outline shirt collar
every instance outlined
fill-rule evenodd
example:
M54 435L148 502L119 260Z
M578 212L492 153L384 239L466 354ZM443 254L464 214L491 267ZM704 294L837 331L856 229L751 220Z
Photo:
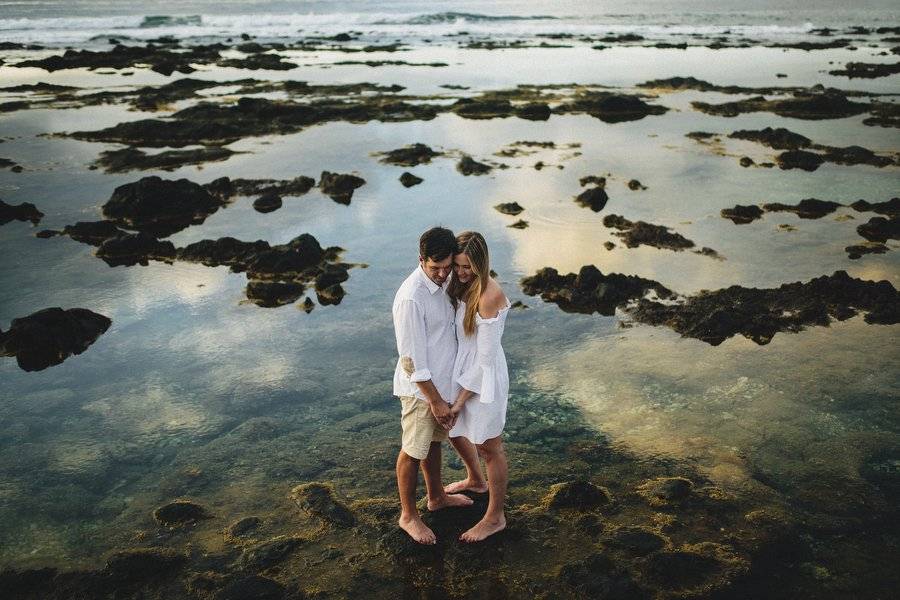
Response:
M431 280L426 274L420 263L416 270L420 278L425 284L432 295L442 288L442 287Z

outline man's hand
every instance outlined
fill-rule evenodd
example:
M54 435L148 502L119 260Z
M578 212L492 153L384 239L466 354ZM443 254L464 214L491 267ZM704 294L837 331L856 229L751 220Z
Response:
M456 415L452 413L449 405L442 400L438 400L429 402L431 410L435 418L442 427L447 430L451 429L455 423L456 419Z

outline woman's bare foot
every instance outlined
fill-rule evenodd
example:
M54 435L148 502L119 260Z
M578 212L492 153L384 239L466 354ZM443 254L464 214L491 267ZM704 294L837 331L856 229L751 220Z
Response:
M472 543L481 541L494 534L504 529L506 525L506 521L505 516L501 516L498 520L489 520L485 517L474 526L459 537L460 541Z
M436 501L428 500L427 503L427 507L429 511L436 511L444 508L453 507L461 507L473 504L473 500L462 494L444 494L444 496Z
M454 494L466 491L470 491L476 493L483 493L487 492L488 488L487 482L483 480L479 481L474 481L468 478L467 479L455 482L443 487L446 494Z
M398 523L401 529L407 532L414 541L421 544L432 545L436 543L436 537L432 530L424 523L418 515L408 518L401 517Z

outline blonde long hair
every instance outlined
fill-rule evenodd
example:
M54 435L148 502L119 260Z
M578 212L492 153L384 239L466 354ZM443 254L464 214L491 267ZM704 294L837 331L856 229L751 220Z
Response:
M476 327L475 319L481 294L486 289L490 274L489 254L486 242L479 232L467 231L458 235L456 239L459 247L458 253L465 254L469 259L472 270L472 279L467 283L460 282L454 274L448 287L448 293L455 309L460 299L466 303L466 309L463 321L463 330L467 336L474 335Z

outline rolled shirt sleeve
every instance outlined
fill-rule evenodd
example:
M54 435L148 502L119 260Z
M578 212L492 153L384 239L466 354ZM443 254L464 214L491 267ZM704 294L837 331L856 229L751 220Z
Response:
M415 300L408 299L400 302L397 308L397 341L401 367L404 373L409 377L409 381L414 383L427 381L432 379L432 375L428 365L425 317L422 308Z

